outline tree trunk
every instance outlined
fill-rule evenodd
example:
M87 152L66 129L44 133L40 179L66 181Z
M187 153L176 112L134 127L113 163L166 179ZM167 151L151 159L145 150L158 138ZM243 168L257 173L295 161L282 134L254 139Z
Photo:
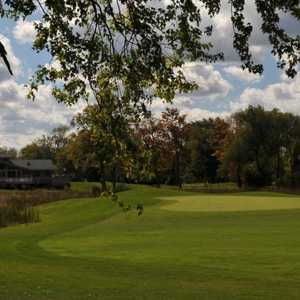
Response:
M116 192L117 176L117 168L115 164L112 171L112 194L115 194Z
M101 190L102 192L106 192L107 191L107 187L106 182L104 176L101 175L100 184L101 182Z
M182 185L180 173L180 155L179 151L176 151L175 158L175 166L176 180L176 184L177 184L179 189L181 190L182 189Z
M278 182L280 178L280 174L281 176L280 171L280 151L278 151L276 157L276 185L279 185L279 182Z
M107 192L107 187L105 177L105 171L103 163L101 162L100 166L100 170L101 174L100 177L101 191L103 192Z
M242 188L242 184L241 173L240 175L241 171L241 166L238 164L236 172L237 180L237 184L239 188Z
M291 157L290 170L290 175L291 177L290 182L291 180L290 184L291 186L295 186L295 179L294 179L296 168L296 164L297 158L296 151L292 151Z

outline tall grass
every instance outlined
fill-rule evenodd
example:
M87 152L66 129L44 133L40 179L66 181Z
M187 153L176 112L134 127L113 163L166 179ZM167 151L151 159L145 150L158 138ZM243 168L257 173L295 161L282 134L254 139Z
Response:
M40 220L38 205L45 203L62 200L79 198L79 199L91 197L98 197L101 193L100 185L93 183L78 183L69 190L58 190L40 189L24 191L20 190L0 190L0 227L4 227L15 224L25 224L39 222ZM117 184L117 191L123 191L128 189L127 184Z
M0 227L4 227L15 224L24 224L35 223L40 221L39 211L37 207L34 207L31 203L14 198L15 199L11 199L9 202L3 203L0 207Z
M50 202L74 198L79 198L90 197L94 195L89 191L80 191L82 192L67 190L58 190L36 189L38 190L24 191L0 191L0 227L5 227L10 225L19 224L26 224L39 222L40 220L38 205L45 203Z

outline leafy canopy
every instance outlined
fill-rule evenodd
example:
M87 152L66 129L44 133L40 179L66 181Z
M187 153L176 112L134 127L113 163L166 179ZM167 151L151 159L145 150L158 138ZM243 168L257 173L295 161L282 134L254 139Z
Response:
M37 35L33 45L36 51L48 51L54 59L52 64L40 67L31 83L31 97L39 85L47 81L55 83L54 95L58 100L68 104L74 104L80 99L89 99L89 90L101 108L106 98L102 91L109 89L116 96L116 103L133 107L135 113L144 113L146 105L155 96L170 102L177 91L186 91L196 88L194 84L187 82L180 69L184 62L196 60L208 62L213 62L224 58L222 53L212 54L210 43L205 42L205 37L213 34L212 27L203 27L201 14L205 13L214 16L221 12L221 0L169 0L167 6L164 1L155 0L60 0L56 1L46 0L4 0L1 6L2 17L25 18L37 13L40 17L40 22L36 24ZM261 30L268 35L273 54L278 57L278 66L285 69L288 76L292 77L296 75L296 67L300 60L300 37L289 36L280 26L280 13L290 13L300 20L299 0L286 1L280 0L255 0L256 8L262 19ZM230 0L232 11L232 23L234 30L233 44L241 59L243 67L255 73L262 73L263 66L255 63L249 49L249 40L254 24L247 23L245 19L245 0Z

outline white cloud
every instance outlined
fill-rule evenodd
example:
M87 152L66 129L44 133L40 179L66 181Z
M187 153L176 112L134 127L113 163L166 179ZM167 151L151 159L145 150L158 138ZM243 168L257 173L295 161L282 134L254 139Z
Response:
M186 64L181 68L187 80L195 83L198 85L199 89L190 93L184 93L180 94L178 93L173 101L173 105L181 110L189 108L189 109L197 107L199 104L203 104L205 100L206 101L214 102L225 98L233 88L229 82L223 78L220 72L216 70L212 64L205 64L198 62L191 62ZM155 113L159 113L167 108L170 104L165 103L160 99L154 99L150 109Z
M23 44L28 43L32 43L36 35L36 32L34 26L34 21L32 21L18 20L14 29L13 30L13 34L16 40L19 42Z
M240 67L232 65L224 68L224 72L241 81L243 81L247 83L252 83L260 80L261 78L262 77L258 74L255 74L251 73L247 70L244 70Z
M48 132L60 124L69 124L72 116L83 108L84 104L79 104L71 108L66 107L62 104L57 103L51 94L51 85L41 86L34 102L26 98L27 89L22 85L20 85L13 80L9 80L4 82L0 83L0 130L1 144L8 146L20 148L42 134Z
M230 113L228 112L216 112L204 109L198 108L192 108L190 109L182 109L181 112L182 114L186 114L187 116L187 120L190 121L195 121L204 119L220 117L221 118L225 118L229 117Z
M155 116L157 116L168 107L175 107L179 109L182 114L187 114L187 121L194 121L207 118L224 117L229 116L229 112L215 112L214 108L219 106L218 104L227 96L233 87L231 85L228 81L223 78L220 72L216 70L212 64L205 64L197 62L193 62L191 63L187 63L183 66L182 70L187 79L196 83L200 88L196 91L191 93L177 94L172 105L164 102L160 99L154 99L154 100L151 106L151 110ZM211 109L202 108L201 105L210 103Z
M219 71L215 70L213 64L205 64L198 62L191 62L185 64L182 69L185 76L188 80L194 82L198 85L199 89L192 93L188 94L183 94L184 97L187 97L187 95L191 98L204 99L215 99L219 97L223 97L227 96L232 87L230 83L224 79ZM178 95L179 98L182 95Z
M275 108L279 108L282 112L290 112L299 115L300 113L300 74L293 79L287 79L284 81L275 84L271 84L266 87L262 89L254 88L246 88L240 97L240 101L231 104L233 111L244 109L250 105L260 105L264 107L268 110Z

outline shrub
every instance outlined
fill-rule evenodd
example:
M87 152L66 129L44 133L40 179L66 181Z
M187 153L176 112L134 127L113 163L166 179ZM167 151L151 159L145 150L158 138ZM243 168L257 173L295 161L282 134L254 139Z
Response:
M293 176L286 174L282 177L276 182L276 185L280 187L297 188L299 188L300 186L300 172L298 171L293 174Z
M267 176L262 176L257 170L257 168L253 165L252 164L246 166L243 171L244 184L249 187L262 187L271 184L272 181L270 176L266 175Z
M138 213L138 216L141 216L143 214L144 208L143 204L142 203L138 203L136 208Z

